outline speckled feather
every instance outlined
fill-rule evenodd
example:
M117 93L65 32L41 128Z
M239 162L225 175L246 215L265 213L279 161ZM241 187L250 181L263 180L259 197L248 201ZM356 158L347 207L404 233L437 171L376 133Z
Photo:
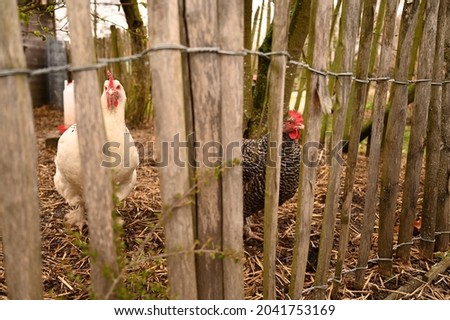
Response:
M247 216L256 213L264 208L265 186L265 161L268 148L268 135L256 140L248 139L243 140L242 153L243 180L244 196L244 215ZM291 139L287 133L283 133L281 168L280 181L279 206L294 196L297 190L298 186L300 159L300 149L298 141Z

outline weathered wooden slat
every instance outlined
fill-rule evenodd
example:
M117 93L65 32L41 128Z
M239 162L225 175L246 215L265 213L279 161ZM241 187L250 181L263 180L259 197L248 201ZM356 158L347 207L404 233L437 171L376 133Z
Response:
M429 112L427 128L425 181L423 199L423 208L421 228L421 235L422 239L420 244L421 254L424 257L431 260L435 245L434 241L426 241L431 239L434 240L436 228L439 228L437 223L437 215L438 207L442 206L442 203L438 203L438 189L439 173L440 155L442 146L441 141L441 110L443 102L442 86L435 85L431 87ZM437 19L436 42L433 65L432 77L433 81L438 82L443 81L444 55L445 33L449 22L446 19L446 14L448 1L442 0L439 5L439 10Z
M226 255L223 261L224 291L224 299L244 299L243 263L244 254L243 247L243 204L242 167L238 164L241 158L242 125L243 105L243 57L221 55L220 60L221 88L221 138L223 151L222 192L223 227L223 249ZM218 0L220 46L225 49L238 51L242 49L243 39L243 2L239 0Z
M361 240L359 249L357 265L358 269L355 274L355 285L361 289L364 283L365 268L367 267L375 222L376 212L378 181L381 144L384 122L385 107L389 84L386 80L377 84L375 93L372 120L373 124L371 134L369 162L366 195L361 232ZM395 23L397 7L397 1L388 1L386 8L382 42L380 51L381 51L377 77L386 77L390 76L390 62L392 58L392 53L395 30Z
M194 251L194 230L193 207L190 202L191 197L187 147L182 145L167 148L166 160L168 165L160 168L161 194L163 202L163 213L166 251L169 255L167 259L170 294L177 299L197 299L197 284ZM173 142L177 134L180 142L187 141L186 132L184 92L181 52L168 50L153 52L150 58L153 83L153 101L155 108L155 119L157 140L159 144ZM180 28L178 0L158 0L151 1L148 12L151 39L154 46L163 43L180 43ZM175 254L179 251L184 253ZM158 155L160 161L162 156ZM179 165L184 162L184 166Z
M420 82L416 83L414 105L411 121L411 130L407 158L404 186L403 188L402 211L400 217L398 244L404 244L397 248L396 256L401 259L403 263L409 262L411 245L405 244L411 242L413 234L413 229L416 213L420 179L422 171L423 153L425 145L425 139L428 115L428 111L430 103L431 82ZM417 75L418 79L431 79L433 64L436 39L437 20L439 5L439 0L427 1L425 9L423 34L421 39ZM434 233L429 241L434 242Z
M189 57L192 103L194 118L195 140L199 144L195 151L195 157L198 165L196 169L196 178L198 183L196 203L197 207L197 236L200 248L211 249L222 249L222 226L223 222L221 196L221 177L217 173L218 168L215 163L214 157L210 157L211 153L221 156L220 143L221 139L220 120L220 75L218 71L220 67L219 57L216 53L191 53ZM189 47L213 47L218 45L218 20L217 1L190 0L185 2L185 20ZM207 254L197 255L197 273L202 275L198 280L198 299L223 299L223 270L222 261Z
M336 102L333 109L333 130L331 140L331 166L328 177L327 193L320 238L320 244L318 261L314 285L318 288L312 291L312 297L316 299L325 299L327 282L329 277L328 273L331 257L331 252L334 240L334 233L329 231L334 230L340 191L341 176L343 165L342 160L342 148L341 148L345 123L345 117L348 108L351 88L351 78L347 76L338 78L336 85ZM352 70L356 38L359 30L360 12L361 4L359 0L344 0L343 3L341 21L339 30L342 32L342 61L339 67L339 72L348 72Z
M282 55L274 55L271 59L269 74L268 118L268 130L269 136L268 145L273 147L269 147L266 162L264 224L263 281L263 298L272 300L276 298L276 285L275 281L276 267L276 254L278 230L278 212L280 181L281 161L281 153L283 117L284 95L285 78L287 57ZM272 51L277 52L287 51L288 42L289 6L289 0L280 0L275 3L275 12L273 24L273 36Z
M340 218L340 231L339 248L335 271L335 279L340 281L333 282L332 298L335 298L341 283L342 273L348 245L351 211L354 186L356 175L355 169L357 165L359 145L359 140L365 108L366 100L368 90L368 83L353 82L352 87L352 91L350 95L349 107L354 109L346 113L351 115L352 120L351 122L349 147L346 160L347 164L345 174L345 183L343 193L343 203ZM372 39L376 5L377 0L364 0L363 6L359 44L358 56L356 64L355 76L359 79L366 79L368 76L369 68L370 50ZM359 16L355 16L348 19L359 19Z
M386 129L385 141L382 158L380 200L379 206L380 210L380 215L378 239L379 271L382 275L389 276L392 274L393 245L393 238L395 218L395 214L397 203L397 194L399 182L401 165L403 136L406 122L406 113L408 89L406 84L401 83L407 81L415 28L418 18L419 7L420 1L414 1L409 3L405 3L401 21L395 72L394 77L399 83L394 83L392 91L392 105Z
M320 132L320 120L322 109L329 112L331 101L327 95L326 80L325 76L309 72L307 76L308 78L306 101L307 103L304 116L306 123L304 135L302 135L302 159L300 167L300 178L298 195L298 205L296 217L295 239L291 280L289 292L291 299L297 299L301 298L303 289L307 261L314 200L314 194L318 161L318 152ZM330 30L331 23L332 3L328 1L315 0L311 5L311 14L312 18L310 26L309 37L308 56L311 60L311 66L318 70L326 70L327 64L327 54L329 38L329 32L322 33L321 30Z
M100 102L100 91L98 85L97 70L92 70L74 72L76 104L76 118L83 177L83 198L86 204L88 218L90 245L90 250L93 255L91 259L91 276L95 298L100 299L117 297L109 292L118 273L118 266L116 256L116 247L114 238L112 212L113 206L111 177L109 171L101 167L102 159L101 151L106 139L106 135ZM94 42L92 35L89 3L84 1L68 0L67 4L71 38L71 59L73 67L81 66L96 62Z
M8 288L8 298L13 299L42 299L43 295L42 278L41 248L39 224L39 210L37 176L37 152L32 110L32 103L28 78L23 75L0 77L0 99L2 103L0 110L0 139L1 143L0 154L1 181L0 188L0 239L3 243L5 274ZM3 1L0 17L0 69L26 68L25 56L23 52L16 0Z

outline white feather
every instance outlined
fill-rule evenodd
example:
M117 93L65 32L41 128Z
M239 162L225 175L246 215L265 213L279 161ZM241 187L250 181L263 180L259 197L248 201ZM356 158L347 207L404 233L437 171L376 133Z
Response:
M139 161L137 149L134 145L134 141L129 131L126 126L124 113L125 111L126 95L123 87L118 80L114 80L114 87L118 89L119 94L118 105L108 108L106 93L109 83L108 79L105 83L105 88L101 97L101 103L107 139L106 143L110 143L109 151L113 153L111 158L104 154L105 164L109 164L105 170L111 170L115 195L120 201L126 198L136 184L136 169L139 165ZM65 199L70 205L78 207L66 216L67 223L81 227L85 222L81 163L79 151L77 128L75 123L63 133L59 140L57 154L55 159L56 171L54 178L54 182L56 189Z

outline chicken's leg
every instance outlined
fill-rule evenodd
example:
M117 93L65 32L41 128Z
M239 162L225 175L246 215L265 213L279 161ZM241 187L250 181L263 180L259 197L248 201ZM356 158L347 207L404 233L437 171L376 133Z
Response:
M70 226L77 226L80 232L81 233L83 226L87 224L84 206L83 204L78 204L75 209L68 213L65 217L66 224Z
M245 218L244 229L244 233L245 237L249 239L253 238L254 239L262 242L264 241L263 238L262 238L256 234L251 230L251 227L255 225L251 222L251 218L250 216Z

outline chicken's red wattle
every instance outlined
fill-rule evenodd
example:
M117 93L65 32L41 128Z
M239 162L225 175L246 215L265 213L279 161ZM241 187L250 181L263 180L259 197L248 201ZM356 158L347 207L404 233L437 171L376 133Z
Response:
M67 127L63 124L59 125L58 124L57 128L60 134L63 134L67 129Z

